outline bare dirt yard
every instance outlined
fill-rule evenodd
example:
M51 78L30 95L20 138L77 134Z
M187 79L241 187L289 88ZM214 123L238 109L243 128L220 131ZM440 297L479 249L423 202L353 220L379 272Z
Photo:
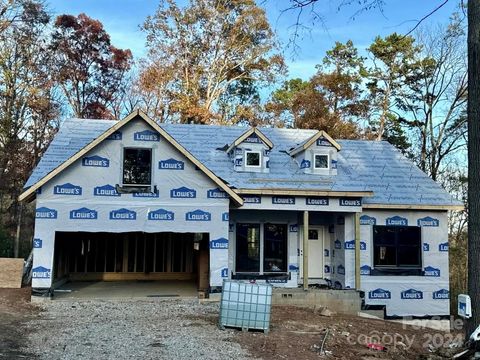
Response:
M313 310L290 307L273 307L271 331L267 334L252 331L244 332L235 329L219 330L217 326L219 303L199 304L197 299L178 298L174 299L148 298L121 300L53 300L35 306L27 302L30 288L13 291L0 290L0 359L210 359L361 359L365 360L382 359L445 359L458 352L459 348L451 348L451 344L459 342L458 334L425 329L416 329L395 323L343 315L323 316ZM368 349L367 342L382 342L387 348L383 351Z

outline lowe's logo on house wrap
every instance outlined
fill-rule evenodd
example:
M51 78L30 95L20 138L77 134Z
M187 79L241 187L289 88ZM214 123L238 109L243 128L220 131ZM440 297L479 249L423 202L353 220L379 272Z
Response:
M109 159L105 158L96 155L94 156L88 157L84 157L82 160L82 166L97 167L109 167L110 163Z
M345 267L343 265L339 265L337 268L337 273L341 275L345 275Z
M65 183L67 184L59 185L55 185L54 188L53 193L57 195L82 195L82 189L80 186L74 185L70 183Z
M395 216L386 219L386 225L389 226L408 226L408 220L405 218L399 216Z
M110 212L109 216L110 220L136 220L136 212L125 208L120 208L122 209L114 210L110 211Z
M430 245L427 243L423 243L423 251L428 252L426 251L430 251Z
M448 252L449 248L448 242L444 242L446 243L440 243L439 246L439 251L442 252Z
M228 249L228 239L224 238L221 238L213 240L210 243L210 248L213 249Z
M371 273L371 267L368 265L364 265L360 267L360 275L370 275Z
M236 158L234 162L234 165L237 166L242 166L243 160L243 158L241 157L237 158Z
M441 289L437 291L434 291L433 294L433 299L437 300L444 299L449 299L449 290L445 289Z
M294 233L298 232L298 224L293 224L289 226L289 232L293 232Z
M355 240L350 240L352 241L346 241L344 245L344 248L347 250L355 250ZM366 250L366 243L362 241L360 243L360 250Z
M289 267L289 271L296 272L298 272L299 271L299 267L295 264L290 264Z
M229 213L227 212L223 213L222 214L222 221L229 221Z
M99 217L97 211L93 210L84 207L82 208L70 211L70 219L79 220L95 220Z
M114 196L116 197L121 196L116 190L116 189L114 186L110 185L107 184L107 185L95 187L93 192L94 196Z
M41 207L36 209L35 218L40 219L57 219L57 211L53 209L50 209L46 207Z
M134 140L137 141L151 141L158 142L160 139L160 137L158 133L154 131L150 130L145 130L143 131L134 133Z
M310 168L311 166L311 162L309 160L303 159L301 162L300 167L301 169Z
M376 289L371 291L369 291L368 296L369 299L391 299L391 293L390 291L379 288Z
M197 210L189 212L186 213L186 221L211 221L211 214L208 212L197 209Z
M330 267L329 265L325 265L324 268L324 273L326 273L326 274L331 272Z
M108 140L122 140L122 132L118 131L115 131L106 138Z
M221 271L221 277L224 278L228 278L228 268L223 268Z
M329 249L324 249L324 257L329 257Z
M133 197L136 198L159 198L159 192L157 191L155 192L147 192L133 193Z
M417 220L417 225L421 227L438 227L439 225L439 220L428 216Z
M329 199L327 198L308 197L307 197L306 200L306 205L326 206L330 205L329 204Z
M272 197L272 204L289 205L294 205L295 203L295 198L293 197Z
M342 206L362 206L362 202L361 199L354 199L344 198L340 198L339 201L339 205Z
M151 211L148 214L148 220L168 221L173 221L174 219L174 213L170 211L163 209L157 209L159 210Z
M33 248L42 248L42 240L38 238L34 238L36 239L33 239Z
M423 292L415 289L407 289L409 290L402 291L401 294L401 299L415 299L420 300L418 299L423 299Z
M184 162L182 161L176 160L172 158L168 159L159 161L159 169L162 170L184 170Z
M337 169L338 165L338 164L337 160L333 160L332 158L331 163L331 168L333 169Z
M38 267L32 269L32 278L39 279L50 279L51 277L51 270L46 268L42 266L38 266Z
M424 268L424 276L433 277L440 277L440 269L429 266L428 266Z
M196 198L196 192L194 189L190 189L186 187L179 187L181 188L173 189L170 192L170 197L173 198Z
M228 197L227 193L224 191L218 188L214 188L216 189L211 189L207 191L207 198L216 198L227 199Z
M337 239L336 241L335 239L334 245L335 249L341 249L341 242Z
M360 225L376 225L376 218L368 216L369 215L363 215L359 218L360 221Z
M244 196L243 199L245 203L261 204L261 197L259 196Z

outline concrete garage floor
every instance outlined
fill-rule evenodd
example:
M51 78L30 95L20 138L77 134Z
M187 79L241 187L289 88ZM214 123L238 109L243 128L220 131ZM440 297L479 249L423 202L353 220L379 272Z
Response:
M164 281L115 281L107 282L103 281L93 282L69 282L56 289L54 295L54 299L114 299L149 298L198 297L197 286L195 282L185 281Z

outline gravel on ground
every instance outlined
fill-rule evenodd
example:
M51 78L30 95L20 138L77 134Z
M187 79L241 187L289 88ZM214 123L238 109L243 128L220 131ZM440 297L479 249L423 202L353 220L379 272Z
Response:
M28 350L37 355L39 359L199 359L252 359L248 352L232 339L238 330L220 330L217 326L219 304L215 303L200 304L198 299L176 299L89 300L78 301L66 300L48 301L40 304L41 315L27 323L29 345Z

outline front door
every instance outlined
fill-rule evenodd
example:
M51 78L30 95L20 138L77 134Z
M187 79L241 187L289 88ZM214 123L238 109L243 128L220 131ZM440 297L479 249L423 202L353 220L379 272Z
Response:
M323 278L324 240L324 227L310 227L309 229L308 244L309 242L308 261L308 278Z

